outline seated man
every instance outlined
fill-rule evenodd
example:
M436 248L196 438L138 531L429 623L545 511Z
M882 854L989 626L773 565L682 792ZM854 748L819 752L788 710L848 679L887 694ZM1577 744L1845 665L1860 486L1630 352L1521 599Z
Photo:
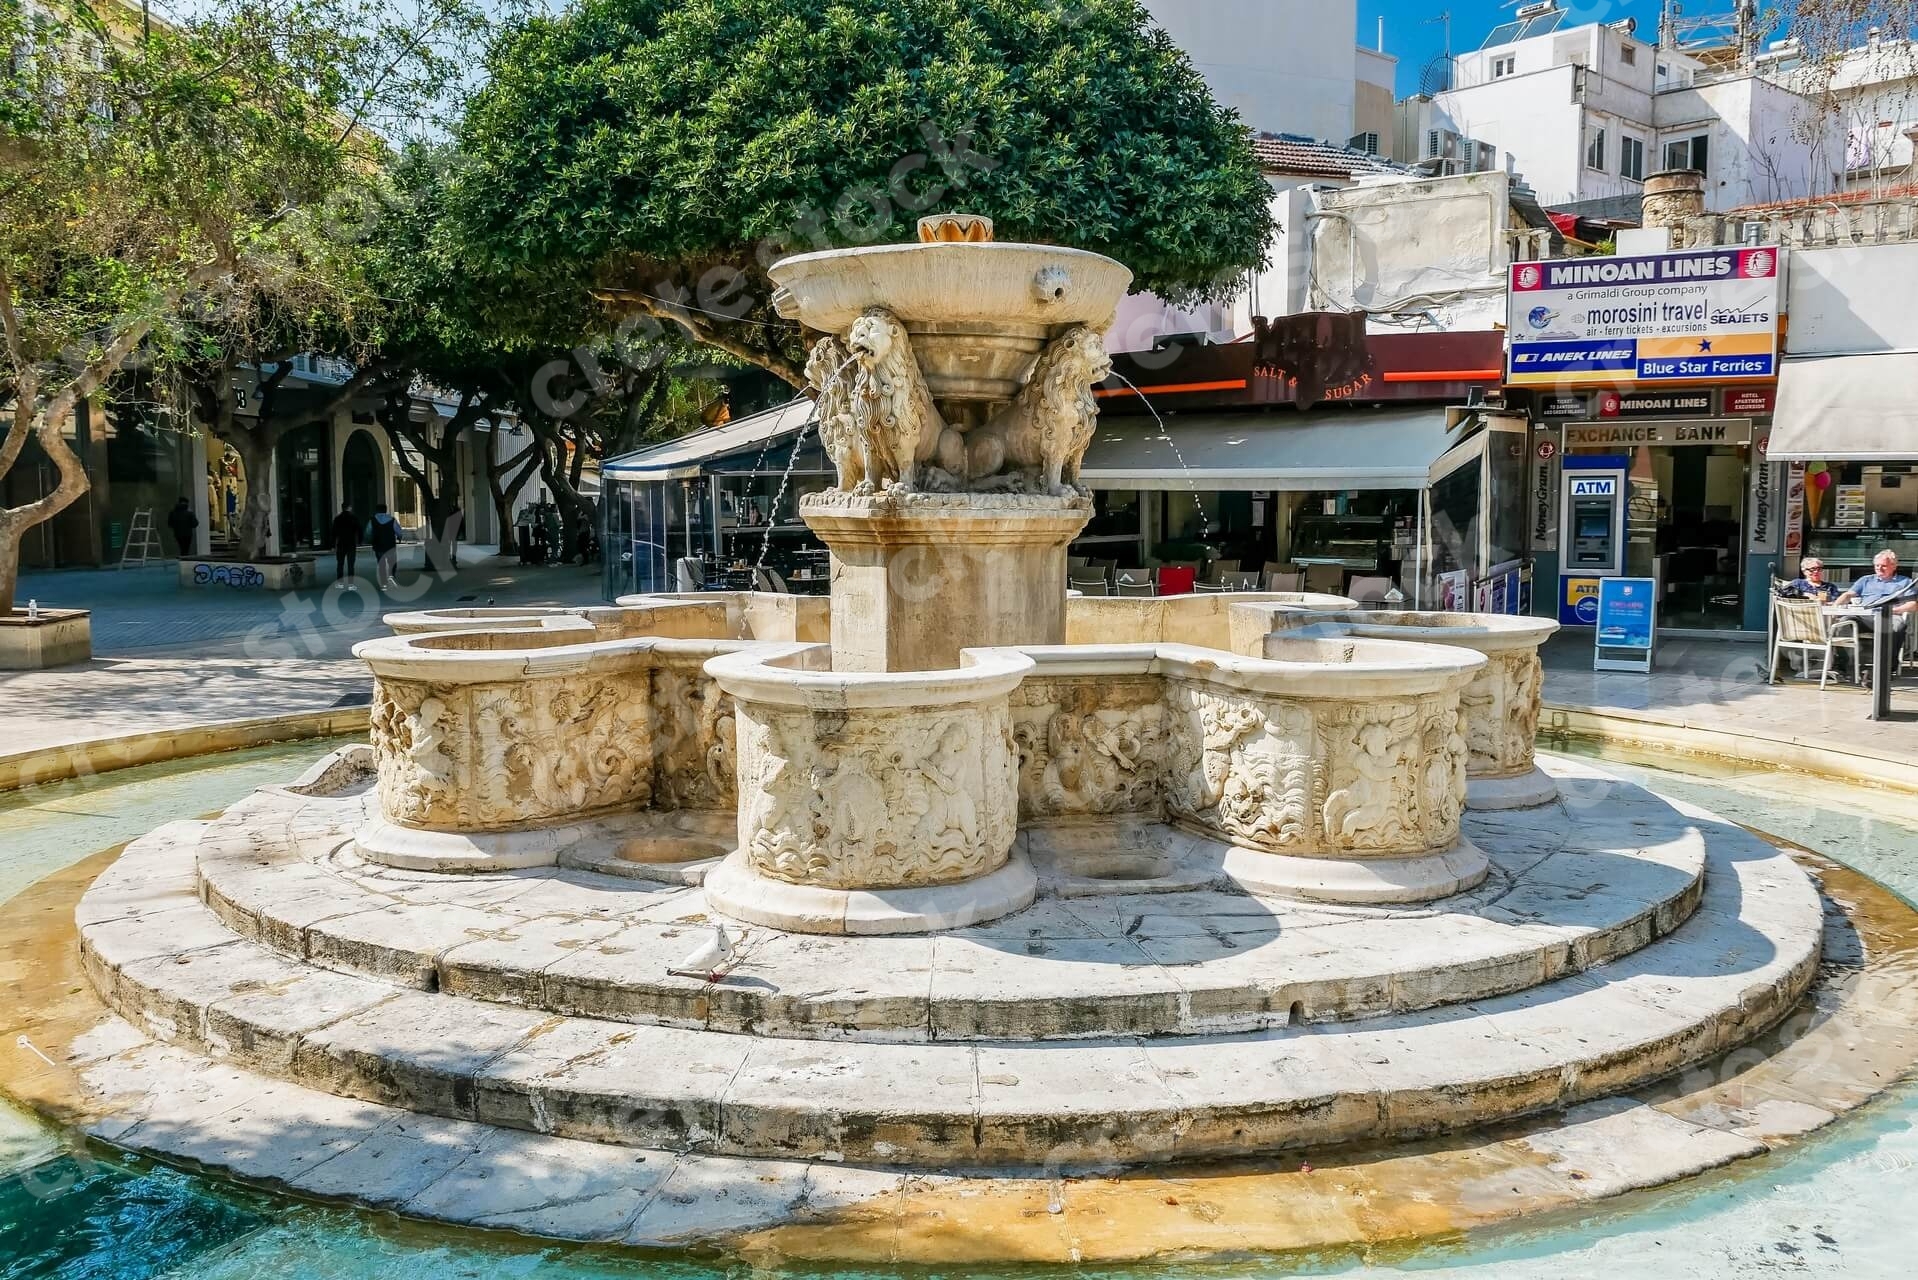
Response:
M1860 578L1835 601L1840 604L1856 603L1871 608L1895 596L1898 601L1892 606L1893 620L1894 656L1903 645L1911 614L1918 611L1918 599L1911 594L1913 583L1911 577L1898 573L1898 558L1893 551L1886 549L1874 556L1874 573ZM1869 643L1872 633L1871 627L1860 625L1861 638Z
M1918 611L1918 600L1907 594L1912 588L1912 578L1897 571L1899 563L1896 553L1888 549L1880 552L1874 557L1874 572L1855 581L1851 588L1838 597L1837 604L1857 603L1867 607L1874 607L1888 598L1901 597L1893 607L1894 614L1907 615Z
M1833 604L1840 596L1840 588L1826 579L1822 561L1814 557L1808 557L1801 562L1800 576L1787 584L1786 592L1795 593L1799 598L1813 599L1822 604Z

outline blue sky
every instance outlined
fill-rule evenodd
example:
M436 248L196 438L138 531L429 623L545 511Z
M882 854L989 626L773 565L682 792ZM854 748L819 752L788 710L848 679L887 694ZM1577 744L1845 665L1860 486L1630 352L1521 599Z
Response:
M1427 21L1448 8L1451 14L1451 42L1453 55L1477 49L1494 27L1507 20L1515 5L1498 0L1359 0L1358 38L1361 45L1376 46L1380 18L1385 24L1385 51L1398 57L1397 94L1402 97L1417 91L1421 70L1445 49L1444 25ZM1594 21L1612 22L1636 17L1639 37L1649 42L1656 40L1659 0L1559 0L1571 14L1564 25L1572 26ZM1691 0L1683 6L1690 16L1730 10L1732 0Z

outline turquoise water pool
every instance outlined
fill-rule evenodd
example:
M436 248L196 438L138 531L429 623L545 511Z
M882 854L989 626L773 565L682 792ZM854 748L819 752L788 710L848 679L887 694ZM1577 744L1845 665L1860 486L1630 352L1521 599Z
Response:
M240 1189L129 1158L68 1148L60 1136L23 1113L0 1106L0 1277L141 1277L413 1280L426 1277L695 1278L774 1274L742 1264L648 1257L447 1230ZM1909 1276L1918 1239L1918 1088L1908 1085L1788 1154L1736 1166L1670 1189L1627 1196L1592 1213L1493 1232L1379 1261L1360 1254L1073 1271L1074 1276L1246 1277L1309 1274L1368 1275L1437 1270L1475 1277L1746 1277L1756 1275ZM284 781L337 744L318 742L262 748L199 761L137 769L0 796L0 900L86 855L129 839L166 820L206 815L265 782ZM1840 859L1911 897L1918 896L1918 803L1875 795L1863 806L1856 792L1787 775L1686 761L1612 758L1612 767L1636 781ZM834 1277L900 1273L806 1268L792 1273ZM982 1268L919 1270L924 1275L980 1275Z

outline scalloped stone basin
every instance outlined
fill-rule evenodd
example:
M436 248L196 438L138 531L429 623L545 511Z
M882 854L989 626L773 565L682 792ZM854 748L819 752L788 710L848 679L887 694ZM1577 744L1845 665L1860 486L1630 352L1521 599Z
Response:
M501 630L414 634L364 642L354 648L376 676L370 727L377 762L381 817L358 836L363 854L394 865L432 869L496 869L551 864L560 848L581 836L581 823L622 812L733 808L732 711L702 669L706 659L750 645L751 641L662 639L582 640L590 625L522 630L509 624Z
M1037 883L1023 859L1010 860L1017 823L1017 766L1006 697L1033 667L1032 659L1011 650L970 650L958 669L933 673L834 673L827 646L794 646L722 656L707 663L707 672L733 700L738 742L739 851L706 878L707 899L720 911L753 922L809 932L913 932L990 920L1031 903Z
M884 306L904 322L933 395L939 399L1009 401L1047 339L1073 323L1105 329L1132 280L1132 272L1117 261L1088 251L1054 246L998 242L885 245L802 254L776 261L768 271L778 290L773 301L780 314L820 332L842 333L869 307Z
M1275 629L1266 641L1266 652L1294 632L1326 633L1454 646L1483 654L1487 661L1461 696L1469 754L1467 803L1478 808L1518 808L1547 803L1558 795L1556 785L1535 765L1534 746L1542 698L1542 668L1538 649L1559 629L1556 621L1512 615L1385 611L1324 611L1309 613L1281 609L1271 615Z

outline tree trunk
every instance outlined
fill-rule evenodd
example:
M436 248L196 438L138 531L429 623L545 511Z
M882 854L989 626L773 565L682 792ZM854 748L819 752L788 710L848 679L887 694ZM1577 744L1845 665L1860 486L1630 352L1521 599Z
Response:
M486 469L486 477L498 524L499 554L504 557L517 555L516 536L512 511L513 501L538 468L538 442L535 438L519 453L506 460L490 459ZM496 424L490 438L489 451L496 453L499 428ZM517 475L506 479L515 467L519 468Z
M265 556L271 530L271 506L275 480L273 473L275 442L272 438L262 439L259 430L238 426L216 438L234 448L240 459L246 482L246 496L234 533L237 557L242 560L257 560Z
M11 611L14 605L19 568L20 539L25 530L17 530L9 525L0 525L0 611Z

